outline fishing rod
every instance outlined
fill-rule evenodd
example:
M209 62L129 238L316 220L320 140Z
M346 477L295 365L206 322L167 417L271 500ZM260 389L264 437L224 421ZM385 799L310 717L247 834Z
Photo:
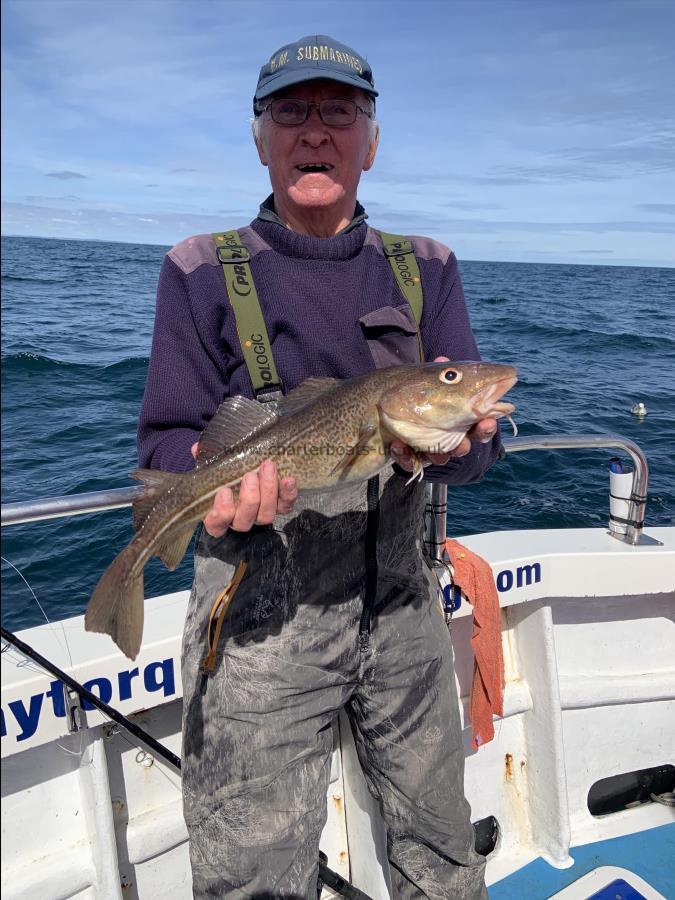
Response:
M103 701L98 696L78 682L15 635L4 628L0 626L0 633L3 639L12 645L22 653L52 674L73 691L97 708L108 717L123 727L147 746L155 753L177 769L181 771L181 759L147 732L118 711Z
M0 625L0 634L3 639L45 670L52 674L81 698L86 700L105 715L117 723L177 770L181 772L181 758L175 754L128 718L102 700L98 696L74 679L11 632ZM319 864L319 883L328 886L336 893L351 900L373 900L368 896L327 866L325 854L321 853Z

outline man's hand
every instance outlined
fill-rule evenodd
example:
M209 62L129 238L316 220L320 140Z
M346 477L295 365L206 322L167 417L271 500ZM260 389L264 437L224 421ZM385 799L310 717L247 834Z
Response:
M489 443L493 438L497 430L497 420L491 417L487 417L475 423L455 449L449 453L431 454L421 454L422 460L434 465L445 465L450 458L465 456L471 451L471 441L479 441L483 443ZM407 471L413 471L413 458L412 449L402 441L394 440L391 444L390 451L394 460L399 466ZM450 361L447 357L436 357L435 362L443 362Z
M231 488L222 488L217 493L212 507L203 520L206 531L213 537L222 537L229 528L243 532L249 531L255 524L262 525L271 524L276 514L287 514L291 512L298 495L296 479L288 477L279 479L275 464L270 460L265 460L258 469L245 474L239 488L239 495L236 502ZM192 455L196 458L198 444L196 442L191 449Z

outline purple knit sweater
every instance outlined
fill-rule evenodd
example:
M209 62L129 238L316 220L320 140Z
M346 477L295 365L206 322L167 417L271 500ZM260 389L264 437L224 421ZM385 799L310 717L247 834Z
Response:
M309 375L348 378L366 373L381 365L418 360L414 318L410 307L398 288L376 232L362 222L332 238L321 239L295 233L269 218L258 218L239 232L251 255L251 267L284 393L290 391ZM199 234L178 244L165 257L158 285L156 316L148 375L138 428L139 465L178 473L193 468L190 449L224 398L238 394L254 396L212 236ZM427 238L413 237L424 295L421 335L427 361L443 354L456 361L480 359L470 325L456 259L446 247ZM427 467L424 477L449 483L466 483L478 480L498 455L499 435L489 444L473 443L471 453L442 467Z

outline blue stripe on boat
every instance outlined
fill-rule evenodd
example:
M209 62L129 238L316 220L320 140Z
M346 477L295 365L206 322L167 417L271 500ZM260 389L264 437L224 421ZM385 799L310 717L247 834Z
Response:
M675 897L675 822L632 834L570 848L570 854L575 861L575 866L562 870L554 868L540 858L492 885L489 889L490 900L545 900L599 866L610 865L620 866L633 871L666 897ZM639 893L627 896L640 897Z

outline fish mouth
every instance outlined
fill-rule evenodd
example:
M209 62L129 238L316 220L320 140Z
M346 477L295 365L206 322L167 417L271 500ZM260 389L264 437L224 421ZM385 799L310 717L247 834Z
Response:
M472 398L471 407L475 415L480 418L490 417L495 418L509 415L515 411L515 407L512 403L499 400L503 395L514 386L517 381L517 376L508 376L489 385L480 391Z

